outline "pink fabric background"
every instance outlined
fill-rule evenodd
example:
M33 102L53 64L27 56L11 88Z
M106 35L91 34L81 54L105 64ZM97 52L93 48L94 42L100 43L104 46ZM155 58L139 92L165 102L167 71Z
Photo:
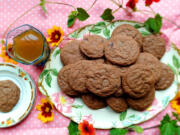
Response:
M43 32L47 36L46 30L54 25L61 26L65 33L66 34L74 30L87 24L95 23L101 20L100 16L105 8L109 7L115 9L118 7L108 0L99 0L96 4L89 12L91 17L84 22L79 22L78 20L72 28L67 28L66 22L68 14L72 10L70 7L58 5L46 5L48 12L48 16L45 16L41 9L39 7L30 12L30 13L18 21L13 27L15 27L24 24L30 24L34 26ZM37 89L37 96L34 108L27 118L19 124L11 128L4 129L0 129L0 135L27 135L25 134L32 135L47 135L45 134L52 135L67 135L68 133L67 127L69 123L69 119L63 116L55 110L53 111L55 115L54 121L46 124L41 123L37 118L38 111L35 110L35 106L39 103L41 98L44 98ZM3 33L10 23L21 14L39 2L41 0L0 0L0 40L2 37ZM157 4L153 4L154 10L167 18L173 20L180 25L180 0L162 0ZM163 29L162 30L169 38L178 45L180 49L180 40L179 36L180 34L180 30L175 28L175 26L171 24L166 21L164 21ZM131 17L127 16L126 13L121 10L115 13L116 19L134 20L143 22L147 17L147 16L137 13L136 13ZM169 105L165 111L161 113L151 120L140 125L143 127L150 127L158 124L167 111L169 113L172 111ZM94 0L55 0L61 2L67 2L74 5L76 7L82 7L88 9ZM26 66L19 64L22 67L29 73L37 84L38 77L40 73L41 69L31 66ZM153 128L155 129L145 130L143 134L146 135L160 135L158 128ZM97 130L97 135L108 135L109 131L107 130ZM142 9L144 6L143 0L138 0L141 1L137 6ZM134 132L129 134L134 135Z

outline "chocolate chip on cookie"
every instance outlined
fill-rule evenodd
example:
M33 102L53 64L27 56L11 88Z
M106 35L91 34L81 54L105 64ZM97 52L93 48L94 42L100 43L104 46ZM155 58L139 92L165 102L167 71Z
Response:
M13 108L17 103L19 99L20 95L20 90L18 86L13 82L9 80L2 80L4 81L0 81L0 111L3 112L8 112L12 110Z
M161 63L161 73L160 71L161 74L160 79L155 85L155 89L158 90L164 90L168 88L172 83L174 80L174 74L170 67L167 65L163 63Z
M90 93L82 95L82 99L83 101L89 108L94 109L100 109L106 107L106 103L104 99L102 99L102 98Z
M127 24L123 24L121 25L116 28L115 29L112 34L112 38L113 37L117 35L123 35L132 37L138 44L140 48L142 48L142 44L143 38L141 33L135 28L131 25Z
M149 53L153 54L153 55L159 59L161 59L162 55L163 56L165 52L166 47L165 49L166 44L165 40L159 35L147 35L149 36L145 36L143 40L143 51Z
M134 109L139 111L143 111L144 110L151 105L154 99L155 95L155 90L153 86L152 89L149 91L147 95L143 97L138 99L128 98L126 100L129 106Z
M140 54L136 62L138 64L142 64L147 66L151 69L153 73L155 78L155 82L159 81L160 78L161 64L160 62L156 57L149 53L147 53L143 52L145 53L140 53Z
M150 68L144 65L140 64L136 64L128 68L128 70L124 76L122 78L123 89L125 93L127 93L130 97L135 98L140 98L148 94L148 92L154 87L155 79L154 81L154 76Z
M108 41L106 39L100 36L96 35L87 35L89 36L85 36L82 41L80 45L80 50L87 56L91 58L98 58L103 57L104 53L104 47L106 43L107 45Z
M117 113L123 112L128 109L128 106L124 98L122 97L110 97L106 99L106 101L110 108L116 112L119 112Z
M86 85L88 89L88 90L97 95L102 97L106 97L113 94L114 93L120 88L121 83L121 79L117 69L110 65L104 64L95 64L97 65L92 65L86 73L87 74L87 78Z
M75 63L80 60L85 60L86 58L82 53L80 50L79 46L81 43L81 41L77 40L73 40L69 42L65 45L63 47L61 50L60 57L63 64L66 65Z
M118 35L113 37L112 37L109 44L105 46L105 56L107 60L114 64L116 64L124 66L129 65L135 63L138 57L140 52L139 47L136 41L132 38L127 36Z
M58 84L59 86L62 91L66 94L70 96L75 97L80 95L80 93L72 89L69 84L69 80L68 80L71 68L73 68L73 64L69 64L69 65L64 66L60 71L58 74L58 80L57 78Z

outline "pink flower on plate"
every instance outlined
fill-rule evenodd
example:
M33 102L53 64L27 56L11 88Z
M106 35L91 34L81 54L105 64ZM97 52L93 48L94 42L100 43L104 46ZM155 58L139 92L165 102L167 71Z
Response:
M95 123L94 122L94 121L91 114L87 115L82 116L82 121L86 120L87 121L91 124Z
M144 111L147 111L153 113L157 111L162 108L162 106L158 104L158 100L155 98L151 106L150 106Z
M61 92L56 92L58 93L54 93L52 96L52 101L57 109L61 112L67 113L71 113L72 111L72 104L74 103L74 99L70 97L69 97L63 93Z

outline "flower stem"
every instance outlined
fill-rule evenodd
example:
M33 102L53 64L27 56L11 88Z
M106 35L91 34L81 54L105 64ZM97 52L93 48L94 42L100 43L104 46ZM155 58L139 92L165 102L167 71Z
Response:
M92 7L96 4L97 0L94 0L93 4L87 9L88 12L91 8L92 10Z
M39 4L36 5L29 9L21 15L14 20L8 27L6 30L3 35L3 37L4 39L8 31L20 18L24 16L35 8L39 6Z
M116 2L117 1L111 0L110 1L119 7L122 6Z
M36 5L32 7L26 11L18 17L10 24L6 30L3 35L3 37L4 39L6 35L10 28L21 18L31 11L35 8L39 6L40 6L40 4L36 4ZM46 1L46 4L56 4L63 5L71 7L75 10L77 9L72 5L66 3L56 2Z
M77 9L73 6L73 5L65 3L59 2L46 1L45 3L48 4L56 4L63 5L71 7L75 10Z
M123 8L121 7L120 7L116 9L111 13L113 14L117 12L118 10L119 12L119 9Z

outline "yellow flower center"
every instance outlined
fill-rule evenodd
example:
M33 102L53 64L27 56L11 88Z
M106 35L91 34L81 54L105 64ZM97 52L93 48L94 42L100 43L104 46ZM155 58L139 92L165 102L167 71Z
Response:
M60 102L63 106L66 102L66 100L63 95L62 97L61 95L60 100Z
M45 112L49 112L50 109L47 107L45 108Z
M55 39L58 39L59 37L59 35L57 33L55 36Z

